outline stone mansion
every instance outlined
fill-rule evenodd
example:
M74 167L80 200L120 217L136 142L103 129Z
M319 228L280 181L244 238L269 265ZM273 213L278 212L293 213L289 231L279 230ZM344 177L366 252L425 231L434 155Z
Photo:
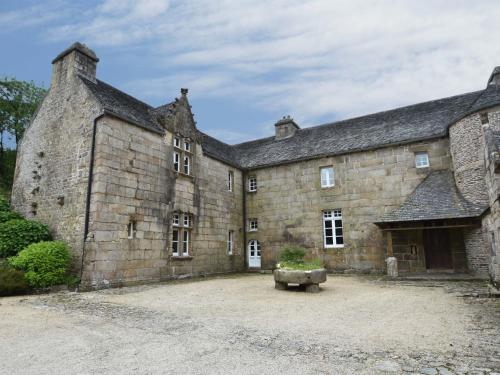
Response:
M309 257L319 257L330 271L353 272L385 272L387 256L396 256L400 273L440 271L468 272L500 282L499 190L500 186L500 67L495 68L483 90L304 129L287 116L275 123L275 136L230 146L197 130L185 88L176 101L154 108L95 78L98 59L90 48L77 42L53 59L51 86L19 146L12 200L14 210L49 225L54 237L68 242L72 250L75 270L81 272L83 287L95 288L199 275L274 268L281 248L288 243L306 247Z

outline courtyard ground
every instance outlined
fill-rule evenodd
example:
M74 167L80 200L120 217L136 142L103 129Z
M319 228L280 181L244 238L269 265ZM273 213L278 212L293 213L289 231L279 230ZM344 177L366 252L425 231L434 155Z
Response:
M388 281L379 277L330 276L319 294L306 294L298 290L280 291L274 289L272 275L247 274L228 277L184 281L83 293L62 293L0 299L0 374L350 374L407 373L426 374L500 374L500 310L498 300L476 297L484 288L484 282L458 282Z

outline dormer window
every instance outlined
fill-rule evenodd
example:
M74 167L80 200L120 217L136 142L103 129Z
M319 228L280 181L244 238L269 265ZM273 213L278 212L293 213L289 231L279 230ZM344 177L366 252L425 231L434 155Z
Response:
M190 215L189 214L185 214L184 213L183 220L184 227L190 228L191 226L191 224L192 220Z
M174 147L180 148L181 146L181 141L179 137L174 137Z
M415 155L415 164L416 168L426 168L430 166L429 161L428 153L426 152L417 152Z
M185 141L184 146L184 150L190 152L191 150L191 143L189 141Z
M175 226L179 226L179 215L178 213L174 213L173 216L172 221L172 225Z
M193 148L194 146L189 138L183 138L179 136L175 136L173 142L174 147L173 156L173 163L174 171L186 175L191 175L191 160Z

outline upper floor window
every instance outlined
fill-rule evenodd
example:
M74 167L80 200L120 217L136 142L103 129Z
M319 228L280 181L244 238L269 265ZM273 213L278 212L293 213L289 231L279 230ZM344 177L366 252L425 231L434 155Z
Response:
M429 161L428 153L426 152L419 152L415 154L415 162L416 168L423 168L428 167L430 166Z
M192 225L192 220L191 215L187 214L184 214L183 219L183 223L185 228L186 227L190 228Z
M183 235L183 256L188 256L189 254L190 248L190 236L191 232L188 230L184 230L182 231Z
M321 179L321 187L331 187L335 185L334 174L334 168L330 166L331 167L323 167L320 169Z
M174 137L174 146L178 148L182 147L181 146L181 141L179 137Z
M127 226L128 238L131 239L136 237L137 227L137 225L135 221L131 221Z
M184 159L184 174L189 175L190 173L190 158L189 156L185 156Z
M191 150L191 143L189 141L185 141L184 144L184 150L190 152Z
M257 231L258 229L258 220L256 219L249 219L249 231Z
M328 210L323 212L324 245L326 248L344 247L343 227L342 216L342 212L339 208L334 210Z
M257 178L255 177L250 177L248 181L248 191L253 192L257 191Z
M180 214L177 213L173 214L172 224L175 226L178 226L179 224L179 215Z
M179 172L180 170L180 154L178 152L174 152L173 154L173 158L174 170L175 172Z
M233 244L234 236L234 231L230 230L229 229L228 234L227 249L227 253L228 255L232 255L233 254L233 250L234 242Z
M228 187L227 185L228 191L232 192L233 190L233 185L234 175L232 171L229 171L228 174Z

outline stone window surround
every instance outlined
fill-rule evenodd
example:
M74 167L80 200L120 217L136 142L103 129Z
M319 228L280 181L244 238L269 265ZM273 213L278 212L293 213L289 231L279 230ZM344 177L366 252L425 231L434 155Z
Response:
M323 245L325 249L336 248L344 248L345 244L343 227L343 223L342 208L336 208L334 209L326 209L322 211L323 233ZM332 236L327 236L332 238L332 244L327 244L327 237L326 232L327 228L332 230ZM341 230L341 235L337 235L336 232L337 228ZM337 221L340 220L340 226L335 226L335 221ZM331 222L331 228L328 228L327 227L327 222ZM338 243L340 238L342 243Z
M193 259L190 255L192 251L191 247L192 235L192 225L193 219L192 215L188 213L183 213L178 211L173 213L172 220L172 257L174 258Z
M227 184L228 182L227 188L229 192L233 192L234 188L234 172L231 170L229 170L228 173L228 179Z
M255 176L249 176L248 179L248 192L256 192L257 190L257 177Z
M127 237L128 239L132 239L136 238L137 230L137 222L134 220L132 220L128 223L127 228Z
M188 176L193 176L191 175L192 167L192 157L193 153L192 148L192 143L191 139L183 137L179 134L175 134L173 138L173 144L174 150L173 152L174 170L177 173ZM182 160L182 166L180 165Z
M321 188L331 188L335 186L335 170L332 164L327 166L322 166L318 169L320 169L320 184ZM323 172L324 172L328 171L331 170L331 174L326 174L325 177Z

